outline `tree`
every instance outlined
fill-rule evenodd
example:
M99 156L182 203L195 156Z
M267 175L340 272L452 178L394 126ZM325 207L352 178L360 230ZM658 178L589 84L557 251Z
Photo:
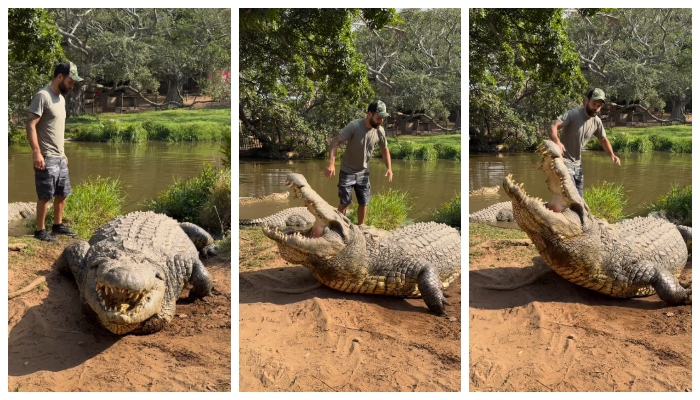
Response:
M474 131L476 140L498 143L506 141L523 143L526 148L534 145L539 131L554 118L574 104L581 104L586 83L581 72L577 54L566 33L566 22L562 9L469 9L469 37L470 137Z
M27 112L27 107L33 96L40 88L48 84L53 77L53 69L64 57L60 42L60 36L57 32L53 18L43 9L8 9L8 68L9 122L11 127L22 124Z
M367 66L370 83L377 96L385 101L390 110L403 110L415 115L424 115L431 119L438 118L446 121L450 113L459 114L461 100L461 9L404 9L398 14L400 22L379 30L369 28L367 24L360 20L357 36L357 47Z
M589 82L604 89L609 97L619 101L638 102L645 108L663 108L667 100L672 103L671 119L684 121L683 110L691 97L692 27L692 13L690 9L617 9L601 11L592 15L582 11L570 13L569 35L576 47L583 72Z
M316 156L326 151L328 137L334 134L350 120L357 117L372 99L373 94L368 82L366 68L355 48L352 21L360 16L375 29L379 29L393 18L394 12L390 9L239 9L239 114L243 128L240 134L255 136L267 149L277 153L293 150L308 156Z
M118 90L128 88L139 94L144 102L158 106L183 106L182 85L191 77L207 90L210 77L216 77L217 72L230 69L230 9L52 9L67 55L78 64L85 81L75 92L69 108L72 114L78 113L82 104L82 92L86 86L100 90L106 95ZM163 80L168 87L165 102L157 103L141 95L142 90L156 91Z

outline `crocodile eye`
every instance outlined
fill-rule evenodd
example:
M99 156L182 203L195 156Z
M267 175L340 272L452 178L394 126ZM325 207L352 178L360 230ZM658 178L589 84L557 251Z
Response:
M164 280L164 279L163 275L159 272L156 272L155 277L160 280Z

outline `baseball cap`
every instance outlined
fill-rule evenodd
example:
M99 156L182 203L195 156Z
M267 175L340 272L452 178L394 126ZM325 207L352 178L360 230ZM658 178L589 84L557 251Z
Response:
M83 81L83 78L79 77L77 71L77 67L74 63L70 62L62 62L55 67L54 74L55 75L58 73L71 77L74 81L78 82Z
M590 92L590 94L589 98L592 100L601 100L605 103L606 101L605 94L602 89L596 88Z
M368 113L369 112L377 113L380 117L388 117L391 115L386 112L386 107L385 103L380 100L377 100L369 105L368 109Z

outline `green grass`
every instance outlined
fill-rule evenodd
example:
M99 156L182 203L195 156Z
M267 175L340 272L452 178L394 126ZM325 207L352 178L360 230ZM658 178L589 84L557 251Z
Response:
M632 152L647 153L654 151L670 152L675 153L692 153L692 126L682 125L676 125L672 126L628 128L624 127L613 128L606 130L607 137L616 153L628 153ZM586 147L591 150L603 150L598 140L591 140Z
M240 269L255 268L263 266L267 260L274 259L275 255L267 250L276 246L276 243L264 235L259 227L241 227L239 230L240 244L239 261Z
M372 195L367 209L367 213L364 223L366 225L371 225L381 229L391 230L403 226L407 219L408 214L412 207L409 203L408 192L388 189L390 190ZM352 223L357 224L357 204L353 202L348 211L352 210L352 213L348 212L348 217Z
M610 224L621 220L627 217L623 211L627 205L628 199L624 192L624 188L621 184L606 182L601 183L603 184L584 189L584 200L589 207L592 214L598 218L606 219Z
M443 223L453 227L461 231L461 196L458 192L450 201L444 203L437 209L433 211L432 215L435 222Z
M221 222L229 215L228 219L230 222L230 183L226 185L226 179L230 182L231 173L229 168L216 169L210 164L205 164L202 170L198 175L188 180L175 179L173 185L160 193L155 199L148 201L147 208L155 212L165 214L181 222L190 222L198 225L205 229L220 232L222 228ZM226 192L228 188L228 203L226 203ZM203 220L203 215L208 215L207 220ZM216 206L216 213L211 207ZM226 224L222 229L226 230Z
M121 143L126 142L137 143L147 141L168 141L172 142L193 141L214 141L225 140L227 133L230 139L231 120L231 114L230 109L181 110L150 111L128 114L121 114L107 113L83 115L69 119L66 123L66 136L77 141Z
M469 223L469 247L488 240L505 239L527 239L528 237L524 231L517 229L505 229L482 223Z
M219 247L219 251L218 258L225 262L230 262L231 258L231 241L232 239L230 230L220 239L215 241L215 244Z
M459 161L461 156L461 135L457 134L451 135L423 136L401 136L388 138L388 144L392 159L418 160L431 161L438 159L454 160ZM380 156L380 152L376 152L375 156Z
M688 226L692 226L692 185L688 185L684 187L676 184L671 187L670 191L660 197L653 203L647 206L647 211L665 211L666 217L676 223Z
M123 214L122 208L125 202L125 194L120 180L111 178L90 178L74 188L72 194L67 198L63 215L65 219L70 221L71 228L82 238L89 239L96 229L113 219ZM45 221L48 230L53 222L54 212L53 206L48 212Z

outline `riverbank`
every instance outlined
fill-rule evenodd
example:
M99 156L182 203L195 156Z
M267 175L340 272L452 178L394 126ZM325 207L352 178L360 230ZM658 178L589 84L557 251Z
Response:
M317 282L309 269L287 263L281 258L274 242L263 235L260 228L244 228L239 230L239 334L240 348L239 379L241 391L461 391L461 284L459 279L446 290L450 303L446 311L453 319L438 317L428 312L423 300L344 293L323 287L296 294L281 293L285 290L306 288Z
M470 391L548 391L603 392L622 391L677 392L692 391L692 309L691 305L669 307L656 296L634 299L617 299L574 285L552 272L529 285L510 291L486 290L483 285L505 285L523 281L532 275L540 256L522 231L498 228L482 224L469 225L469 346ZM689 261L681 277L682 282L692 282L691 266Z
M61 237L57 243L40 242L30 237L9 237L10 245L20 243L27 245L22 251L8 251L8 291L12 293L40 276L47 276L46 281L28 292L8 300L8 326L9 336L8 391L72 392L143 391L231 391L231 263L230 258L219 256L203 261L214 281L213 294L201 301L178 301L175 318L161 331L151 335L118 337L91 323L82 315L78 289L73 279L52 273L54 263L65 247L76 239Z

